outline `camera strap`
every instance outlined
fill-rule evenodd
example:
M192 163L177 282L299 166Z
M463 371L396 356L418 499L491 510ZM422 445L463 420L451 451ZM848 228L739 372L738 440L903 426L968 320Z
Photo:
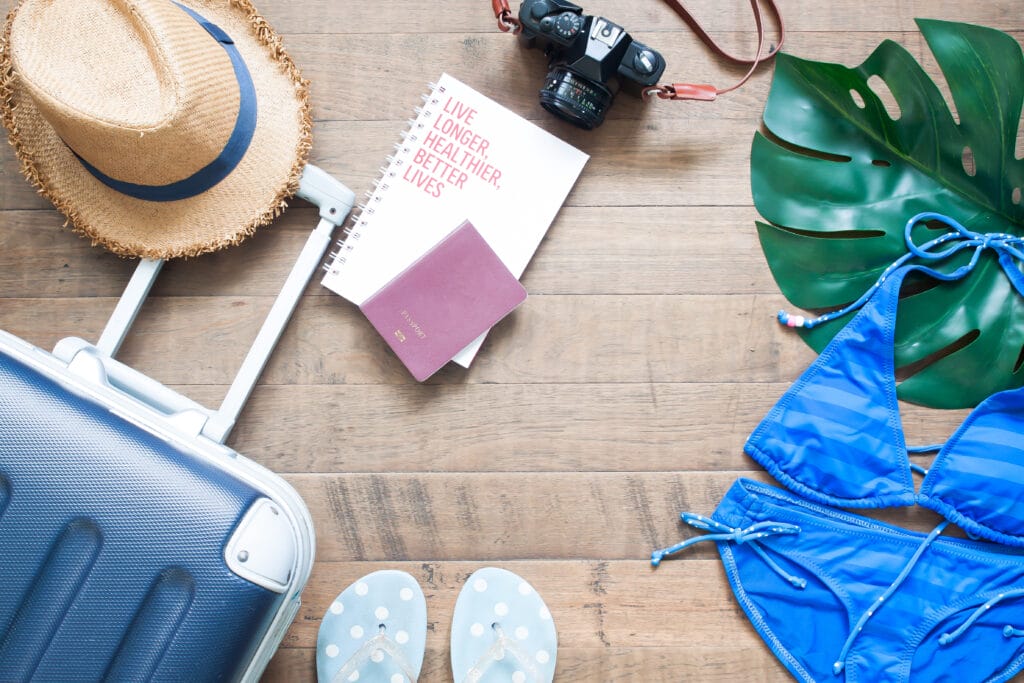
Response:
M785 28L784 21L774 0L750 0L757 29L758 41L757 53L753 59L738 57L725 50L707 31L697 19L677 0L664 0L687 24L696 35L716 54L730 62L751 66L746 74L736 83L726 88L718 88L709 84L696 84L680 83L664 84L644 90L643 97L645 101L654 96L664 99L679 100L695 100L712 101L720 95L737 89L749 79L760 64L770 60L779 52L785 40ZM765 27L760 5L762 1L766 4L777 23L779 32L779 42L765 54L764 50L765 34Z
M687 24L696 35L716 54L728 61L738 64L750 66L748 72L735 84L726 88L718 88L709 84L697 84L679 83L663 84L645 89L642 98L646 101L656 96L662 99L677 100L693 100L712 101L719 95L730 92L740 87L749 79L760 64L770 60L780 51L785 39L785 28L783 19L774 0L750 0L758 35L758 49L754 58L737 57L724 49L708 32L698 20L677 0L664 0ZM492 5L500 31L518 34L522 29L520 22L511 11L508 0L492 0ZM764 54L765 28L760 3L764 1L778 24L779 38L778 43Z
M521 32L522 28L520 21L513 14L509 5L508 0L492 0L492 5L498 24L499 29L503 32L507 32L511 31L514 35Z

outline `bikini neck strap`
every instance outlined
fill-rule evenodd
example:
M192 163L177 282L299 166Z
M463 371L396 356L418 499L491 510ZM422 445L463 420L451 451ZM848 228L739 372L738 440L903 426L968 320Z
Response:
M1000 266L1018 294L1024 297L1024 275L1019 267L1024 263L1024 238L1004 233L982 233L971 231L954 219L938 213L924 212L916 215L907 221L904 230L904 237L908 251L885 269L875 283L870 287L854 302L837 310L812 318L790 314L783 310L777 316L780 323L792 327L812 328L862 308L883 285L898 271L903 276L912 271L918 271L940 281L954 281L963 278L975 268L983 251L991 248L997 255ZM927 222L938 222L950 229L941 235L920 245L915 243L912 236L913 228ZM965 250L973 250L969 262L952 271L945 272L924 264L941 262ZM921 262L907 266L908 262L915 259Z

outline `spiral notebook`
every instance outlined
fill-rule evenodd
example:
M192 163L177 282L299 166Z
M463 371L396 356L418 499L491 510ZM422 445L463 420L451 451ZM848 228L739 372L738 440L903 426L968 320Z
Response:
M329 263L323 285L359 306L439 243L456 226L468 218L516 279L520 278L589 157L582 152L445 73L431 89L380 176L365 205L346 228L346 237ZM483 334L452 359L467 368L483 341Z

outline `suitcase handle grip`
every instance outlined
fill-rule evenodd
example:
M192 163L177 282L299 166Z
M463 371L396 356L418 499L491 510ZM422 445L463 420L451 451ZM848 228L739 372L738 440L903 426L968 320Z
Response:
M59 341L52 354L66 363L69 371L86 380L92 385L107 386L140 402L166 416L177 429L191 436L197 436L212 415L211 411L192 400L168 388L159 382L106 355L87 341L77 338L66 338Z

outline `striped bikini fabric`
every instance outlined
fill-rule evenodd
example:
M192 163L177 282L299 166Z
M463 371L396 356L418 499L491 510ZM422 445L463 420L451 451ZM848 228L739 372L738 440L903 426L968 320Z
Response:
M791 491L821 504L849 508L877 508L920 504L936 511L977 537L1017 546L1024 544L1024 388L995 394L978 406L940 451L919 493L915 495L911 464L901 424L894 372L894 331L900 286L907 274L920 268L908 265L893 272L761 422L746 444L745 451Z

